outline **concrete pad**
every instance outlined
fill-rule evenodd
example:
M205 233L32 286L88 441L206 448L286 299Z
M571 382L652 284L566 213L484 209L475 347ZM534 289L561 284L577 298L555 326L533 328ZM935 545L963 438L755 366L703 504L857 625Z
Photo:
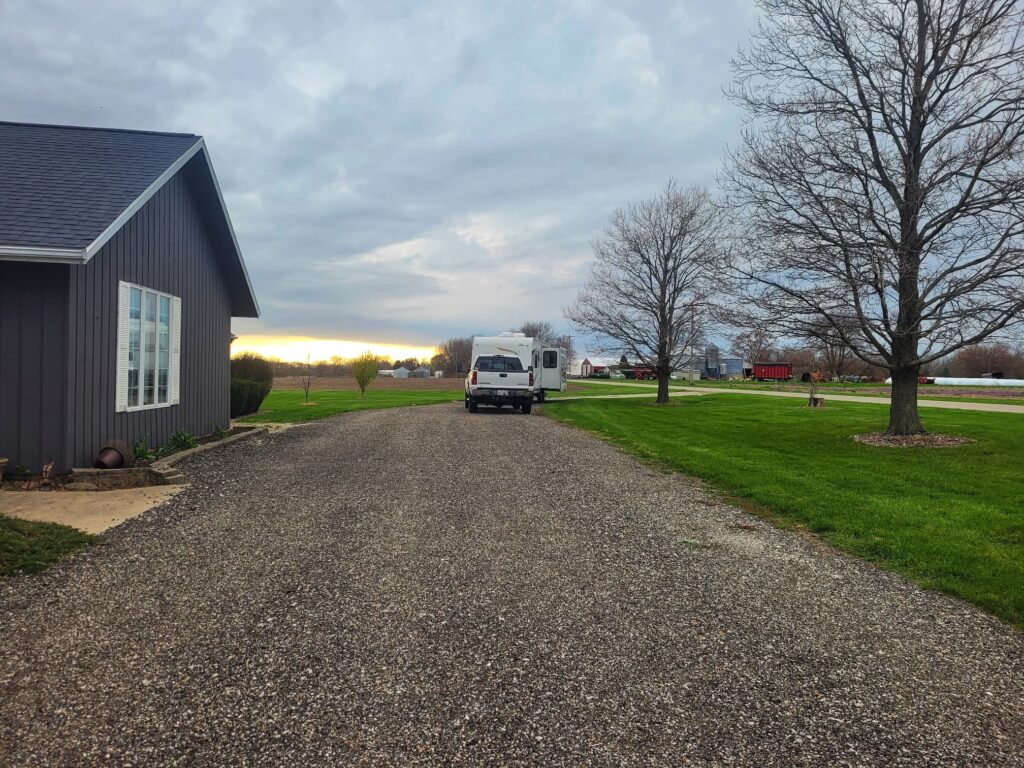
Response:
M91 492L53 491L0 491L0 514L32 521L58 523L74 527L91 534L98 534L129 519L133 518L171 498L181 490L182 486L160 486Z

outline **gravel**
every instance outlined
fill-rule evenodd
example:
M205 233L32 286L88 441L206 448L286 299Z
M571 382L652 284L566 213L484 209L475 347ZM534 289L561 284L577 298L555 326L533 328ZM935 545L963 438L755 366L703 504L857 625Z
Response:
M1024 765L1024 634L961 602L914 587L901 578L835 552L812 539L772 527L716 499L682 476L662 474L581 433L538 416L464 412L460 404L355 413L230 445L182 462L191 484L172 501L113 530L104 543L39 574L0 582L0 765L758 765Z

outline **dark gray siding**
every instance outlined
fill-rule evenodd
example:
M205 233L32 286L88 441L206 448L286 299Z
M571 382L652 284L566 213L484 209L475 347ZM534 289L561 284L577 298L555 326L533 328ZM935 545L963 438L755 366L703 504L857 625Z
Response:
M152 447L163 443L175 431L185 429L199 436L229 423L229 347L231 310L228 291L199 206L193 194L189 176L197 170L190 163L166 184L86 265L70 267L69 296L70 332L68 362L68 463L72 466L90 466L101 446L115 438L131 444L144 436ZM118 283L121 279L182 298L180 405L118 414L115 409Z
M61 469L65 458L64 395L65 391L68 278L68 266L9 262L0 262L0 457L9 458L8 474L19 464L37 473L46 462L53 462Z

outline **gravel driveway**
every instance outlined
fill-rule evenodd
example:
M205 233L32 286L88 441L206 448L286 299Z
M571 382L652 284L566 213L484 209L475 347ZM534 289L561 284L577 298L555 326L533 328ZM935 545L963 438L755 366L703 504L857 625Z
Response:
M712 498L681 476L660 474L585 435L535 415L466 414L458 404L352 414L219 449L183 464L192 484L169 503L113 530L105 543L38 575L0 582L0 765L431 765L1024 765L1024 635L962 603L930 593L791 532L780 531Z

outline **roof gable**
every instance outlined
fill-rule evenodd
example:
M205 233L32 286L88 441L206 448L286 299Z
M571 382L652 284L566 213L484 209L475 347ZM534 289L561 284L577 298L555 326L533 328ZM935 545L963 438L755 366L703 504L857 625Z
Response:
M202 139L196 135L162 134L5 123L0 124L0 245L51 248L85 249L174 162Z
M259 309L203 138L197 135L0 122L0 260L18 260L84 264L170 179L194 158L203 168L197 175L212 226L217 230L228 261L233 316L258 317Z

